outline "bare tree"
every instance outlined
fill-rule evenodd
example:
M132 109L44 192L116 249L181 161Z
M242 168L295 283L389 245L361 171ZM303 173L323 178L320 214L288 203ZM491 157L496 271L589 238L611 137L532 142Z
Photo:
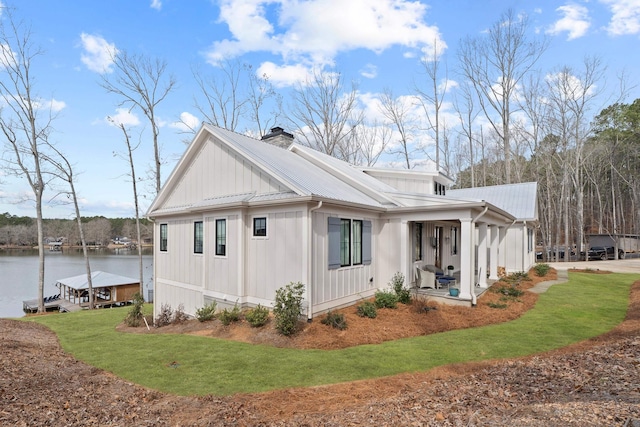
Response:
M165 100L176 84L175 77L166 74L166 62L159 59L152 59L146 56L130 54L125 51L112 52L112 58L115 68L114 76L103 75L101 85L107 92L116 94L121 100L118 105L131 107L140 109L149 121L152 133L154 153L154 166L153 173L155 181L155 193L159 193L161 186L161 168L162 162L159 141L160 129L156 109L161 102Z
M111 118L110 120L122 130L127 150L127 154L126 158L130 167L130 175L132 182L133 196L135 207L135 216L136 228L137 246L139 262L139 273L140 295L144 295L143 257L142 259L142 244L140 222L140 218L137 185L137 181L133 157L133 151L140 145L132 146L130 141L130 137L128 132L123 123L116 124Z
M84 233L84 229L81 218L77 194L75 189L73 168L66 156L55 147L50 144L50 148L56 153L57 157L47 156L46 161L53 165L57 172L51 172L57 177L65 181L69 187L68 191L61 192L71 198L74 206L75 216L84 258L87 277L89 300L89 309L94 309L94 296L92 280L92 276L89 257L87 249L87 245Z
M428 56L422 58L421 63L427 77L429 89L422 89L418 84L415 89L426 117L430 129L433 133L435 144L435 161L437 170L440 170L441 161L440 160L441 146L440 113L444 99L444 96L447 91L449 82L448 82L446 69L442 80L440 70L441 66L440 55L437 39L433 42L433 52Z
M475 107L475 101L471 89L468 84L463 84L461 88L460 95L454 99L454 107L458 116L460 125L460 134L462 135L468 149L470 181L470 186L474 188L476 184L475 175L475 149L476 137L473 128L478 112Z
M413 104L407 97L401 98L396 98L390 89L385 89L380 97L380 111L387 120L387 125L393 128L397 136L397 144L390 144L389 152L394 155L400 158L406 169L412 169L414 165L413 162L413 155L417 149L414 141L416 130L415 120L412 115Z
M265 74L261 76L256 75L253 69L249 64L244 67L248 74L247 116L252 124L256 126L260 137L264 136L276 123L280 117L282 100L281 95L277 93L269 80L269 76ZM275 105L270 113L265 116L263 113L264 108L268 105L270 100L275 100Z
M239 61L225 61L220 63L218 69L223 74L221 78L214 75L204 75L202 71L198 69L191 70L202 95L204 96L204 104L195 100L195 108L204 116L206 121L214 125L228 130L235 131L239 124L240 119L245 112L248 101L246 97L241 93L240 86L242 67Z
M356 148L350 146L349 142L353 141L351 133L355 131L361 124L363 119L361 114L357 111L357 95L355 85L347 92L343 92L343 86L340 74L314 72L312 78L304 84L300 84L293 90L291 110L288 120L304 144L326 154L348 160Z
M49 179L43 159L43 153L52 130L53 112L42 110L43 101L35 94L35 82L32 66L35 59L43 53L31 43L31 29L14 17L12 9L4 7L2 20L0 24L0 95L3 105L0 111L0 125L9 153L6 171L12 173L25 179L33 193L35 203L39 260L38 287L38 312L44 312L44 278L45 274L43 217L42 210L42 198Z
M507 10L500 18L485 34L474 38L469 37L462 41L458 54L462 74L473 86L478 95L480 105L495 132L502 141L505 169L505 183L511 183L511 145L510 128L517 88L544 52L548 44L546 40L529 40L527 36L529 25L527 16L515 14L513 10Z

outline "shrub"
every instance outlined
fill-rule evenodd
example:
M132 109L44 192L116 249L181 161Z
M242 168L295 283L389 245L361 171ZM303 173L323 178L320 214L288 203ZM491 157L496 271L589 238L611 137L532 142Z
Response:
M155 320L155 325L158 327L162 327L170 324L172 320L172 309L170 304L162 304L160 312Z
M213 301L201 308L197 309L195 314L197 319L201 322L207 321L211 320L215 318L215 314L217 307L217 301Z
M143 320L143 316L142 309L144 302L142 295L138 292L133 295L133 304L130 310L125 318L125 322L127 326L136 327L140 326Z
M177 324L182 323L188 320L189 316L184 312L184 306L181 302L173 314L173 318L172 322Z
M273 309L275 320L275 327L278 332L283 335L288 336L294 333L297 327L299 317L302 311L302 305L304 286L301 282L294 283L292 282L287 285L277 290Z
M391 308L393 309L397 308L398 296L394 292L384 291L377 291L375 294L375 306L378 308Z
M549 271L550 270L550 266L546 263L543 263L535 265L534 270L537 276L542 277L546 275Z
M329 311L326 316L326 317L321 320L321 323L327 325L331 326L336 329L343 330L347 329L347 323L342 313L337 313Z
M369 301L366 301L362 304L357 306L357 315L361 317L364 317L373 318L377 317L377 310L375 304Z
M404 279L405 279L403 274L397 271L392 278L390 284L392 288L396 294L398 298L398 302L406 305L411 303L411 295L410 290L404 287Z
M522 281L527 281L531 280L526 272L514 272L505 277L501 278L500 281L509 283L513 284L517 284L521 282Z
M244 316L248 323L253 327L259 327L263 326L267 322L269 315L269 311L266 307L262 307L259 303L259 305L252 309L247 310Z
M411 304L415 312L420 314L425 313L427 313L432 310L436 310L438 306L429 306L429 299L426 297L417 297L413 299Z
M507 303L503 303L489 302L488 305L490 308L499 309L504 309L507 307Z
M234 307L231 309L225 308L218 316L220 321L226 326L232 323L232 322L236 322L240 320L241 311L237 304L234 304Z

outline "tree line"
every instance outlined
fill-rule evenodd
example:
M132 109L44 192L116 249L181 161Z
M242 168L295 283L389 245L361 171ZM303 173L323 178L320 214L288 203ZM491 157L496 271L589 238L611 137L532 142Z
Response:
M116 238L125 237L137 243L135 222L135 218L106 218L101 216L81 217L86 239L88 245L106 246ZM11 247L34 247L38 245L38 237L36 221L33 217L12 215L8 213L0 214L0 246ZM65 245L80 246L81 242L77 225L75 220L63 219L43 219L45 241L60 241ZM153 236L153 225L149 220L141 219L142 242L152 242Z

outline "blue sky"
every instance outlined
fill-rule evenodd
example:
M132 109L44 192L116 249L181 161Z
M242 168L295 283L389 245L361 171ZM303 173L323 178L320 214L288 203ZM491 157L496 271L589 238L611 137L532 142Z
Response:
M640 56L638 52L640 33L640 0L538 1L461 0L437 1L374 0L147 0L77 1L24 0L3 4L16 7L16 16L31 24L33 41L44 51L33 63L38 97L52 102L58 112L51 138L75 165L82 216L133 217L132 189L127 177L128 163L113 152L125 153L122 133L106 120L107 116L116 117L142 135L142 146L135 154L139 176L152 164L148 126L140 113L118 111L118 99L99 85L101 75L113 71L108 49L166 59L168 70L177 78L177 86L158 109L161 125L160 142L166 163L163 167L163 181L186 148L184 131L178 123L181 118L196 124L202 121L193 103L197 92L191 69L197 67L213 73L218 59L237 59L266 74L282 93L304 79L312 69L339 71L346 81L356 81L363 108L370 108L384 88L390 88L396 96L409 94L420 72L419 58L424 51L431 51L434 40L443 48L441 59L449 68L448 79L455 81L457 43L466 36L476 37L495 23L508 8L529 16L532 37L548 37L551 45L538 64L539 68L551 72L561 66L579 67L585 55L599 55L606 66L606 94L614 94L617 75L624 71L633 78L640 76ZM0 213L35 216L32 203L14 203L29 191L27 184L0 172ZM44 210L45 218L73 218L73 207L48 204ZM151 201L149 196L141 202L144 211ZM640 96L635 88L630 94L630 101Z

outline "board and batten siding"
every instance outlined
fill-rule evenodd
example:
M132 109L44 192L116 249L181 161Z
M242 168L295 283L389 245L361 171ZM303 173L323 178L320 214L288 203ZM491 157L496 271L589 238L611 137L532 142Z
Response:
M314 307L314 313L338 306L352 303L358 300L372 296L376 289L374 274L373 274L377 260L376 234L377 220L357 212L330 212L318 211L313 213L313 226L312 295L312 303ZM372 236L371 243L372 263L367 265L358 265L329 269L329 252L328 221L329 217L372 221ZM374 277L374 282L369 281Z
M259 300L274 301L276 290L292 282L305 282L303 275L303 256L306 252L303 247L303 210L290 211L266 212L254 211L245 216L246 230L246 256L245 260L246 282L245 294ZM267 217L267 237L254 237L252 228L254 217Z
M159 245L156 245L156 259L155 266L156 276L166 280L179 282L193 285L202 286L204 258L203 254L194 254L194 221L202 221L202 218L191 218L189 219L184 219L164 221L159 221L156 226L157 231L156 242L160 242L159 233L159 224L168 224L168 230L167 251L163 252L159 250ZM205 242L205 252L207 249L207 242Z
M238 214L218 214L206 217L205 230L205 252L207 261L206 272L205 289L211 291L227 295L233 295L239 297L243 296L238 294L238 283L239 279L238 268L239 252L242 245L239 244L240 235L239 230L239 225L240 219ZM216 238L216 220L221 219L226 220L226 254L223 256L215 256Z
M163 207L182 206L199 202L206 199L221 196L254 192L259 194L276 192L289 190L279 182L242 157L231 150L216 139L211 137L203 145L200 151L195 157L188 170L179 178L179 182L171 192Z

